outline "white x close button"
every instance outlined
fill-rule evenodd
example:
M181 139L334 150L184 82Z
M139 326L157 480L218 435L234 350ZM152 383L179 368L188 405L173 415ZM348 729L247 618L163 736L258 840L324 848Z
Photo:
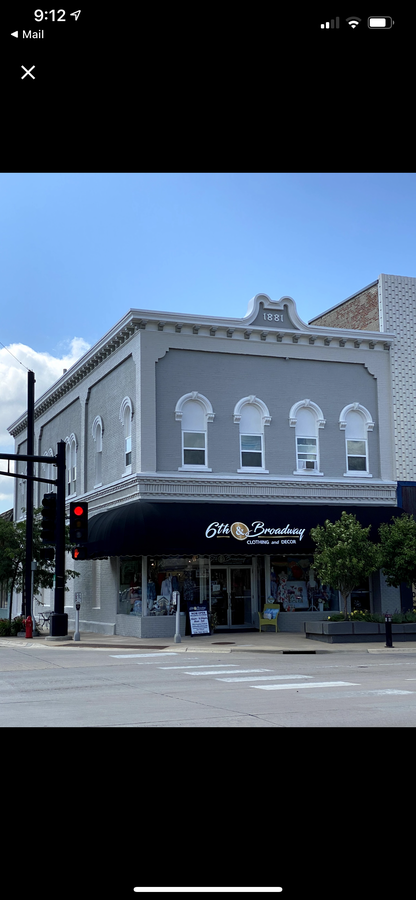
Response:
M21 68L24 69L25 73L21 78L23 80L28 74L34 80L35 80L35 76L31 74L32 70L36 67L33 65L30 69L26 69L26 67L22 65Z

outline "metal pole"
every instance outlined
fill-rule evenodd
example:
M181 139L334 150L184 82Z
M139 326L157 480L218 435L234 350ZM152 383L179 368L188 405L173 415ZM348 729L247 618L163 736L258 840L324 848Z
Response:
M50 637L66 637L68 633L68 616L64 611L65 587L65 441L59 441L57 447L57 466L58 470L57 485L56 543L54 612L50 619Z
M79 599L76 599L76 605L75 603L76 608L75 621L75 632L73 638L74 641L80 641L79 622L79 617L80 603Z
M180 595L179 591L175 591L172 596L176 598L176 632L174 638L174 643L181 643L180 626Z
M34 466L33 459L27 459L26 500L26 552L25 575L25 617L32 616L32 571L31 567L33 551L33 470ZM28 371L27 390L27 452L29 457L34 456L34 391L35 377L33 371Z

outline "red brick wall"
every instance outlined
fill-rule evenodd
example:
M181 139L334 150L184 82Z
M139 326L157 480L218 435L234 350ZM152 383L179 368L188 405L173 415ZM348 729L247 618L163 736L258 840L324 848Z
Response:
M356 295L350 300L332 310L313 320L313 326L324 325L330 327L336 327L375 331L379 331L378 284L375 284Z

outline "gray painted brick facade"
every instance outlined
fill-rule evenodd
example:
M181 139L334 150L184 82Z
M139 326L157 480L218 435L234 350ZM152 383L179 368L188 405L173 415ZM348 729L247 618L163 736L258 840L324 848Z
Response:
M220 319L133 309L48 391L35 404L35 452L42 455L73 434L77 435L77 498L88 500L90 517L138 499L210 499L291 503L328 503L396 505L390 374L390 351L395 335L306 325L298 318L294 301L286 297L276 303L265 295L256 295L243 319ZM81 628L138 635L143 628L163 629L163 617L151 617L145 625L136 617L120 616L117 611L119 584L118 558L66 563L81 572L66 595L66 611L74 622L74 592L82 591ZM208 472L178 471L181 466L181 422L175 418L175 407L180 397L194 390L206 396L212 405L215 419L208 423ZM264 426L266 473L239 473L239 426L232 418L237 401L253 394L267 406L272 421ZM295 474L295 428L289 424L289 412L294 403L308 398L321 408L326 423L319 431L322 476ZM339 428L339 415L344 406L356 402L368 409L375 427L368 434L371 478L345 476L345 432ZM133 406L131 471L126 471L120 405L127 396ZM95 445L91 428L97 415L103 422L102 478L100 486L95 485ZM24 453L27 420L24 414L9 429ZM39 484L35 489L35 507L48 487ZM44 603L51 602L51 591L45 592Z

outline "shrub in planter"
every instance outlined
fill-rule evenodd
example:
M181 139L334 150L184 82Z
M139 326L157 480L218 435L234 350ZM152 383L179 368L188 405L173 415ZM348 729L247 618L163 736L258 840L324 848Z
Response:
M16 616L11 622L11 627L10 634L16 636L20 632L25 630L25 619L21 616Z
M11 632L11 622L7 619L0 619L0 636L10 636Z

